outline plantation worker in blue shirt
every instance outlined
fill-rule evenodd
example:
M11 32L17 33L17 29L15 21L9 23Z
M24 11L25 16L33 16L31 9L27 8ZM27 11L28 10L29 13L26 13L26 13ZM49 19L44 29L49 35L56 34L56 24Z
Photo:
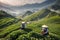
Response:
M48 26L46 25L42 25L42 35L45 36L49 35L48 28Z

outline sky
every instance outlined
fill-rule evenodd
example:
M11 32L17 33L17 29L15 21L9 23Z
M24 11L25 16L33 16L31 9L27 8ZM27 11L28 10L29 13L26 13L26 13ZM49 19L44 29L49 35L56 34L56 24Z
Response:
M12 8L13 5L15 7L17 6L18 7L18 6L26 5L26 4L41 3L47 0L0 0L0 2L2 2L0 3L0 9L3 9L4 10L13 13L19 14L21 10L20 9ZM1 3L3 3L2 5L3 5L4 7L7 7L7 8L3 8L3 7L1 8ZM12 10L9 10L9 9L12 9ZM5 4L7 4L6 6ZM8 7L7 5L9 5ZM9 8L8 10L7 8ZM3 5L4 4L4 5ZM16 10L15 9L16 9ZM13 11L12 11L13 10Z
M38 3L40 3L46 0L0 0L0 2L10 5L14 6L18 6L26 4Z
M35 6L37 6L37 5L33 6L34 8L31 7L31 6L28 6L28 8L26 6L23 5L29 4L28 5L32 5L32 4L40 4L40 3L44 3L43 5L47 6L46 5L53 4L51 3L52 0L0 0L0 10L3 10L11 14L13 14L15 13L15 14L21 14L24 13L25 11L33 11L38 9L38 10L41 9L42 7L39 6L39 7L37 7L35 8ZM22 6L24 6L23 8ZM48 3L50 3L48 4ZM42 6L42 4L41 5ZM55 1L55 0L54 0ZM30 7L30 8L29 8ZM40 7L40 8L39 8Z

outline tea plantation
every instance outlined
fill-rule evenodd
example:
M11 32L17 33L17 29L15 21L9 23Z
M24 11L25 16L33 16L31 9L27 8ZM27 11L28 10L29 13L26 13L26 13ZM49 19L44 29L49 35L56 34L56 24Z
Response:
M29 21L31 22L28 24L26 24L26 28L25 29L21 29L21 22L23 22L19 19L9 18L5 17L0 19L0 40L60 40L60 30L59 32L60 28L60 16L58 15L52 16L48 15L50 14L44 15L44 17L37 19L37 18L42 16L39 16L43 14L41 13L45 14L43 13L47 13L45 12L47 10L45 10L41 12L40 10L38 14L38 12L34 14L31 14L35 16L34 17L30 15L31 16L27 16L22 20ZM49 35L47 36L42 36L41 33L41 26L44 24L48 25L49 33ZM32 22L33 17L34 19ZM50 12L51 11L48 12L49 14ZM39 14L39 13L40 13L41 14ZM52 15L52 14L51 13L51 15ZM32 18L31 19L31 17L32 17ZM38 20L35 20L36 19Z

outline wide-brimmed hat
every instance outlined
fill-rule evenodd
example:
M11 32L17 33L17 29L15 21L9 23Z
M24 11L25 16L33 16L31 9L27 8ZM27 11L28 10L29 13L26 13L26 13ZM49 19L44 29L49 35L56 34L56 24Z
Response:
M26 22L21 22L24 23Z
M41 25L43 26L41 27L48 28L48 26L46 25Z

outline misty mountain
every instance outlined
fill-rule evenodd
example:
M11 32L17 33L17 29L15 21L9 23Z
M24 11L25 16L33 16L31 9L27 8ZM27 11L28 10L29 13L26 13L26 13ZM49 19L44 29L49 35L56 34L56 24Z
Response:
M14 10L18 10L29 9L40 8L46 6L55 2L55 0L47 0L41 3L29 4L28 4L21 6L13 6L1 3L2 5L0 5L1 7L3 5L6 9Z
M3 11L10 12L12 15L13 13L17 14L18 12L18 14L22 13L25 14L22 12L25 12L29 10L29 11L33 11L34 12L48 7L52 5L57 1L55 0L47 0L41 3L29 4L28 4L21 6L13 6L5 4L0 2L1 4L0 5L0 9L5 10Z
M24 15L21 17L23 17L33 14L33 12L31 11L26 11Z
M35 9L40 8L47 6L48 5L49 7L49 5L54 3L55 2L57 1L55 0L47 0L41 3L29 4L28 4L21 6L16 6L12 8L19 9L32 9L37 8Z
M15 18L15 17L2 10L0 10L0 18L4 17L8 17Z
M51 7L52 9L56 10L60 10L60 0L57 0L56 4Z

